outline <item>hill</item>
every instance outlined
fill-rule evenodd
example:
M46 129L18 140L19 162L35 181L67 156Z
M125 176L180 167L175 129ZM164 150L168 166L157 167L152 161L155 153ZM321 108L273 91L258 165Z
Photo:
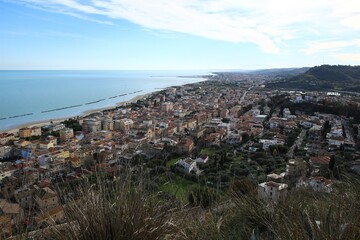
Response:
M277 81L267 84L267 87L271 88L282 89L291 89L319 91L339 91L360 92L360 66L331 65L324 65L320 66L317 66L309 69L305 72L296 76Z
M248 74L268 75L277 76L295 76L304 73L310 69L309 67L304 67L302 68L282 68L266 69L262 69L248 72L250 73Z

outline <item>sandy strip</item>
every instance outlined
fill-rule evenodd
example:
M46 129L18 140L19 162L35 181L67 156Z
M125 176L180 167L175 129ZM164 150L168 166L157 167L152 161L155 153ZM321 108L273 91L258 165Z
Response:
M82 114L74 116L52 119L39 121L26 123L6 130L0 131L0 133L5 133L3 132L17 134L19 131L19 129L28 127L29 128L36 127L40 127L48 125L52 123L57 124L66 120L70 118L73 118L79 116L80 118L83 117L87 116L94 113L101 112L105 110L113 109L118 106L121 106L126 104L135 102L139 100L147 97L153 94L159 92L157 91L146 94L138 95L127 101L118 102L115 106L111 106L102 108L88 110L83 112Z

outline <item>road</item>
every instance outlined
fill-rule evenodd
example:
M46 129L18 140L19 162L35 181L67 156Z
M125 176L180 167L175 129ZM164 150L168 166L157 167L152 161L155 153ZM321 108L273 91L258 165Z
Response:
M296 147L300 147L304 138L306 134L307 129L302 129L302 130L297 139L294 143L290 148L287 154L287 155L289 158L293 158L294 154L294 151Z
M254 85L250 87L244 92L244 93L240 99L240 104L243 102L247 94L255 85Z

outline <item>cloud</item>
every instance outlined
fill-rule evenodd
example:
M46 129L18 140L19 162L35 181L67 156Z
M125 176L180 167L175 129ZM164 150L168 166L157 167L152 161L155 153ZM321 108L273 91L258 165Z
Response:
M299 50L302 52L309 55L320 52L337 52L342 50L347 47L360 47L360 40L354 39L356 40L342 41L320 41L312 42L308 43L306 48Z
M336 55L336 58L343 61L349 62L356 63L360 64L360 53L343 53L345 54L340 54Z
M101 23L111 23L116 19L123 19L152 30L169 31L194 35L210 39L239 43L252 43L257 45L263 52L275 54L280 52L281 47L286 46L286 42L298 39L303 39L310 36L314 38L320 37L325 38L331 38L360 30L360 4L358 0L347 0L345 4L343 0L306 0L300 1L290 0L286 1L282 0L195 0L19 0L22 2L45 9L93 21L94 18ZM329 50L348 46L347 43L341 41L322 46L312 44L309 49L302 51L308 54L314 53L319 49ZM109 21L102 20L105 16Z

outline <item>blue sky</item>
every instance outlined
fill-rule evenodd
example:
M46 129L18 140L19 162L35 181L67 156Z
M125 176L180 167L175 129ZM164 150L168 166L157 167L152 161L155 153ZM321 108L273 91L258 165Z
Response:
M0 0L0 69L188 69L248 69L313 66L323 64L341 64L360 65L360 0L304 0L300 1L288 0L116 0Z

